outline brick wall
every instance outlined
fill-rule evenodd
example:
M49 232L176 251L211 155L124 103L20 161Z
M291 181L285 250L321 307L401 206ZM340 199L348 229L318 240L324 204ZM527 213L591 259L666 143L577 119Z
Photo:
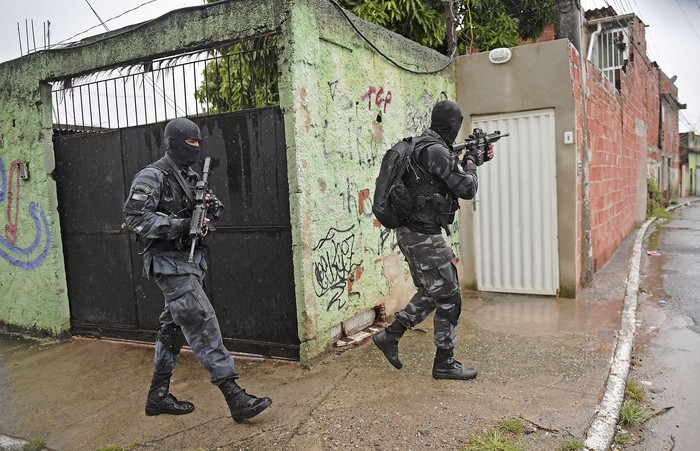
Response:
M639 202L637 186L640 181L640 170L644 165L648 153L652 160L659 141L659 107L661 78L666 78L658 68L650 62L643 51L645 39L643 24L635 18L630 29L631 40L637 45L630 45L630 57L626 66L619 74L619 90L591 63L587 61L587 112L591 214L591 237L593 249L594 271L602 267L622 241L635 227L635 206ZM677 137L677 112L675 133Z

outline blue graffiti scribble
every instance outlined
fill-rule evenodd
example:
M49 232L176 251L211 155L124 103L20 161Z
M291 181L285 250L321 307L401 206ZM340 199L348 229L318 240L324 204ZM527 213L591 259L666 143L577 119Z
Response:
M35 202L31 202L29 206L29 213L34 222L36 231L34 240L28 247L23 247L15 246L0 235L0 256L5 260L12 265L26 270L30 270L35 268L42 263L47 256L51 241L50 231L47 219L43 209L40 209ZM1 159L0 162L0 205L4 201L7 190L7 178L5 168ZM29 260L17 258L19 256L30 256L41 242L42 234L44 238L44 248L42 252L34 258Z
M44 211L40 209L39 214L43 223L44 245L44 249L37 257L29 261L24 261L14 257L3 250L5 249L0 248L0 256L12 265L23 269L30 270L35 268L42 263L47 255L50 246L51 238L49 226ZM0 245L6 248L10 251L22 255L29 255L37 246L40 241L42 233L42 224L40 224L37 212L39 208L36 203L32 202L29 207L29 212L35 224L36 232L35 240L29 247L21 248L13 245L0 236Z
M0 177L1 181L0 186L0 203L1 205L4 200L4 199L6 188L6 175L4 165L2 160L0 158Z

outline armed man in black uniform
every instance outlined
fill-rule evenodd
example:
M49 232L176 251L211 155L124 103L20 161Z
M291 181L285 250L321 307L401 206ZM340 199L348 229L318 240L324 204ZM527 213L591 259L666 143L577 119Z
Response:
M413 199L413 210L402 226L396 229L398 244L408 264L417 291L405 308L396 313L394 322L373 337L374 342L393 366L400 369L402 365L398 353L398 342L405 332L420 323L434 310L434 342L437 348L431 375L437 379L450 379L467 380L477 377L477 369L465 367L453 357L456 340L456 328L461 311L462 301L453 252L440 231L444 228L449 235L449 225L454 221L455 211L459 208L458 198L473 199L478 189L477 161L487 161L493 158L493 149L490 145L483 159L477 157L477 148L471 149L464 166L451 147L460 129L463 118L460 108L455 102L445 100L437 103L432 111L430 128L416 138L410 165L403 180Z
M182 346L187 343L205 370L209 373L210 381L222 391L233 419L239 421L254 417L272 404L268 397L259 398L247 394L235 381L241 376L234 370L234 360L224 345L215 312L202 287L207 267L200 239L197 243L190 263L191 240L189 235L194 205L193 190L201 177L190 167L199 159L202 141L199 126L186 118L177 118L165 125L164 136L167 149L163 157L138 172L134 178L123 210L128 228L137 234L145 250L143 254L143 276L153 278L165 297L164 310L159 319L160 327L155 346L154 370L145 408L146 415L173 414L187 414L194 410L193 403L177 400L169 391L170 379ZM205 197L212 219L217 219L221 204L210 191Z

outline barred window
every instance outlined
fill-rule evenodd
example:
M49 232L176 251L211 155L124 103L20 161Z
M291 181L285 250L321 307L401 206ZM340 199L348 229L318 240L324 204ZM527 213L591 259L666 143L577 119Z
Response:
M616 74L616 70L621 69L625 61L628 57L628 35L623 29L617 28L603 31L596 36L596 42L593 60L603 73L613 84L617 85Z

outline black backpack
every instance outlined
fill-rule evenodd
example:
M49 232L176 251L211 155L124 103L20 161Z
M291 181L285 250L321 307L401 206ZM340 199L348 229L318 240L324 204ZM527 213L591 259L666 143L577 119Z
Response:
M376 179L372 210L377 220L385 227L389 229L394 229L402 225L405 219L411 212L413 208L413 199L411 194L403 183L402 179L409 165L412 154L415 147L415 141L409 136L396 143L386 152L382 160L379 173Z

